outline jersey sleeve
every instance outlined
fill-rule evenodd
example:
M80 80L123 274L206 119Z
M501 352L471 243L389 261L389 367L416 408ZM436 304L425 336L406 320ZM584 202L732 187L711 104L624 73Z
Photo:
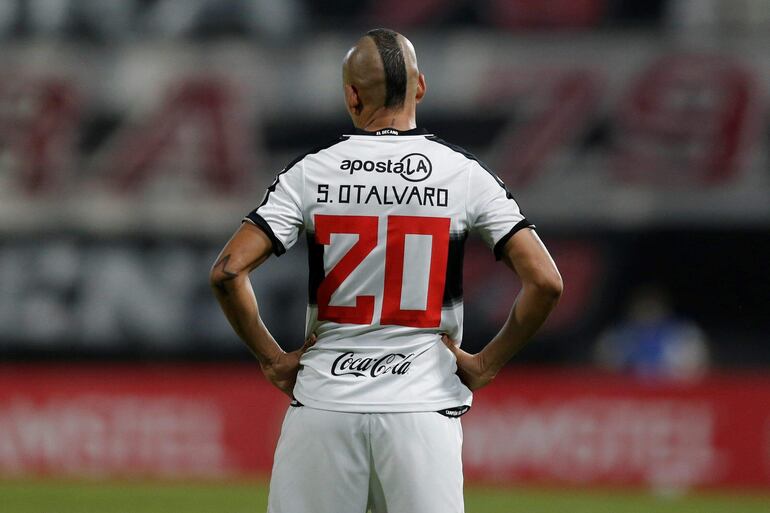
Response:
M263 230L272 242L274 255L279 256L294 245L303 226L302 196L304 179L303 175L302 162L300 161L287 168L278 175L275 180L267 189L262 203L242 220L251 223Z
M489 247L493 248L496 259L500 261L506 243L518 230L535 226L525 218L515 200L500 178L477 162L473 162L468 179L467 213L470 229L478 232Z

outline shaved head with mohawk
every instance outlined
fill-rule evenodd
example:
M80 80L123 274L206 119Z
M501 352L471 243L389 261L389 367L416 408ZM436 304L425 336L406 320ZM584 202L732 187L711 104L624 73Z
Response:
M374 130L388 127L403 130L416 128L416 104L420 102L426 91L425 78L419 71L414 47L409 40L402 35L389 29L379 28L368 32L347 52L343 64L343 84L347 109L356 127L361 129Z

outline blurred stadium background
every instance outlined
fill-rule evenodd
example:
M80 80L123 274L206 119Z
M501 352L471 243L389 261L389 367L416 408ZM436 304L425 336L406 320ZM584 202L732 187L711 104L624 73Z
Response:
M345 50L366 29L382 25L404 32L415 44L429 91L418 112L420 124L479 155L505 180L557 259L566 284L564 299L544 330L492 386L478 394L474 408L464 419L469 512L770 512L770 125L766 100L770 85L770 0L337 0L7 0L0 3L0 294L0 512L260 511L264 506L264 486L286 400L266 385L251 357L231 332L208 289L207 271L218 251L286 161L350 128L341 100L340 63ZM465 261L466 347L474 351L492 336L506 315L517 286L479 240L470 240ZM306 294L305 250L298 248L262 267L253 279L268 326L288 350L301 344Z

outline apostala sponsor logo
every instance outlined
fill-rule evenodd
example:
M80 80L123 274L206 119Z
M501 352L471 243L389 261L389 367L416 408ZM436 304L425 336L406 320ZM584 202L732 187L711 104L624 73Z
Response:
M352 375L358 377L369 377L374 378L388 374L395 375L403 375L407 373L416 356L413 352L407 355L399 353L392 353L374 357L367 357L359 356L352 352L346 352L336 358L331 367L331 374L337 376Z
M340 165L340 170L347 171L352 175L356 171L399 174L404 179L411 182L419 182L428 178L432 172L432 163L425 155L418 153L412 153L402 157L399 161L385 160L387 161L355 160L346 159L342 161Z

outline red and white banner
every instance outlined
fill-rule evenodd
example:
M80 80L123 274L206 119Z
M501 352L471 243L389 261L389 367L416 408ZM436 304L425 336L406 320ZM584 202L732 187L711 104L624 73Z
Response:
M685 488L689 487L736 486L770 487L770 378L756 375L715 375L695 383L661 382L598 374L594 372L561 370L539 371L512 370L476 395L474 409L464 419L465 441L465 466L469 477L484 480L607 485L627 484Z
M511 482L609 486L622 485L680 487L770 487L770 378L757 375L716 375L695 383L649 382L582 371L512 369L476 396L473 409L464 417L466 475L470 481ZM236 364L219 365L39 364L0 366L0 476L54 475L59 476L148 476L178 478L211 478L268 473L287 399L264 381L256 365Z
M0 474L19 476L32 474L104 476L219 477L237 474L268 472L272 462L272 454L288 399L265 382L256 363L252 365L135 365L109 364L17 365L0 367Z

